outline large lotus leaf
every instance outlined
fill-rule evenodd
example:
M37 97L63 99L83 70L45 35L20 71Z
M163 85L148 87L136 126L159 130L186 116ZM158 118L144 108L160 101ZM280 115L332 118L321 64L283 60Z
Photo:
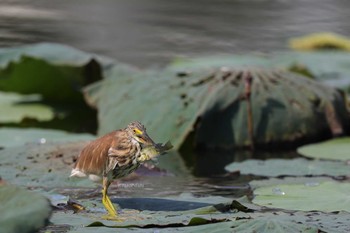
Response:
M248 213L237 211L234 206L229 203L220 203L216 201L215 205L206 202L204 197L194 202L187 201L186 199L176 200L157 198L159 202L150 202L150 198L141 198L137 199L129 198L133 205L129 207L133 208L134 205L148 206L154 209L154 204L159 205L159 208L164 210L153 211L144 209L140 212L135 211L131 212L130 209L124 209L120 214L120 218L125 218L125 222L119 222L103 220L101 217L103 213L99 212L96 208L92 208L85 212L80 212L74 215L68 212L58 212L54 214L51 220L56 226L68 224L81 229L84 226L94 227L95 231L97 226L99 228L98 232L104 232L105 227L124 228L124 230L120 229L121 233L128 230L145 229L150 229L162 228L170 231L176 229L182 229L179 227L185 227L205 225L209 226L217 223L235 220L237 217L241 218L249 218ZM183 208L184 206L189 209L179 211L181 209L178 208ZM198 208L198 203L205 207ZM101 203L95 203L100 207ZM177 207L178 211L174 211ZM70 220L74 218L74 222Z
M47 225L49 218L51 214L51 207L49 201L43 196L33 192L30 192L21 188L15 187L10 185L6 185L2 184L0 187L0 231L8 233L19 233L17 232L26 233L36 232L43 226Z
M344 132L348 127L348 120L349 118L344 99L341 93L334 89L324 86L317 82L289 72L268 70L256 70L244 70L240 73L230 73L221 86L208 102L204 110L200 113L201 120L198 125L198 130L196 133L196 142L199 143L225 146L236 145L250 145L249 124L249 103L239 95L244 93L244 76L250 76L252 80L251 89L251 95L250 99L252 112L253 143L262 145L272 143L294 142L297 140L317 137L321 134L325 134L331 130ZM335 115L338 121L329 116ZM339 125L339 128L333 127L333 125Z
M1 147L6 147L0 151L0 158L1 164L0 177L14 184L24 186L32 186L50 188L68 186L85 186L92 187L95 185L87 179L70 179L69 176L73 163L80 151L87 141L94 138L90 135L69 134L63 131L31 129L18 129L0 128Z
M274 210L273 212L269 211L250 213L251 219L244 219L233 222L232 231L235 232L267 232L265 233L274 232L292 232L290 233L299 232L331 232L344 233L349 232L350 228L348 222L350 219L349 213L347 212L330 213L316 212L289 211L283 212Z
M311 177L309 182L305 182L305 179L301 179L299 183L297 178L293 182L287 181L286 183L283 179L279 180L280 182L273 185L260 187L255 189L253 203L273 208L280 208L294 210L311 211L315 210L328 212L339 211L350 211L350 201L349 197L350 187L350 183L346 182L340 182L327 180L315 182Z
M19 146L27 144L34 144L31 146L37 145L40 149L40 145L47 143L64 142L85 141L94 139L95 137L89 134L76 134L68 133L64 131L56 130L34 129L28 129L10 128L4 127L0 129L0 147L10 147Z
M342 130L346 125L348 118L343 96L334 89L321 85L317 82L289 72L268 70L214 69L204 69L187 73L177 73L167 70L160 71L128 72L121 71L117 66L105 74L107 79L89 87L85 90L86 98L95 104L99 111L99 135L108 132L112 129L125 127L132 120L140 120L146 125L152 137L159 141L171 140L177 150L188 136L190 132L195 131L195 143L210 146L243 146L250 144L247 126L247 102L242 96L245 90L245 81L243 77L246 73L252 77L251 96L253 127L255 143L259 144L285 142L292 142L296 140L309 138L329 131L330 126L326 119L329 114L335 115L339 120L338 124Z
M290 185L298 184L302 184L306 186L312 186L317 185L322 182L331 181L333 181L333 178L329 177L323 177L317 176L319 177L291 177L277 178L273 178L257 180L253 180L249 182L250 187L254 190L255 189L268 186L277 186L281 184L281 183ZM281 190L275 189L277 190L274 190L275 194L281 193Z
M98 134L104 134L114 129L123 128L132 120L139 120L146 126L149 134L155 141L164 142L170 139L175 148L178 148L192 129L198 115L199 110L208 97L208 89L210 85L202 85L206 79L206 73L198 73L186 78L176 77L175 73L165 73L153 71L133 72L126 72L118 67L114 67L109 72L104 75L108 78L101 82L88 87L85 91L88 101L96 104L98 109L99 127Z
M205 224L192 226L178 221L181 217L172 218L173 225L161 229L161 232L213 232L217 233L226 232L235 232L239 233L252 232L270 233L276 232L280 233L285 232L329 232L346 233L350 230L348 222L350 220L348 212L341 212L336 214L317 212L304 212L286 213L279 211L275 211L272 213L267 212L251 213L247 216L241 215L237 220L213 223L212 221ZM54 224L55 229L61 229L71 233L94 232L108 233L117 231L112 227L103 227L104 225L95 223L96 227L86 227L91 219L78 214L64 213L55 213L51 220ZM160 226L156 224L152 225L153 220L149 219L147 222L149 223L148 228L140 228L141 223L129 228L118 228L118 232L147 232L159 230ZM159 216L159 214L179 214L175 212L161 212L153 216L157 219L161 220L168 219L163 216ZM110 221L106 226L111 226ZM201 215L198 220L204 218ZM219 219L214 216L214 220Z
M241 162L235 162L230 164L225 167L226 170L231 172L236 171L240 171L241 174L251 174L255 175L271 177L284 176L305 176L312 175L317 176L321 175L336 176L350 176L350 171L349 167L346 163L335 161L329 161L307 160L302 158L290 159L292 160L282 159L254 160L248 160Z
M329 140L324 142L311 144L299 147L297 150L298 152L299 153L305 156L313 158L322 159L340 160L345 161L350 160L350 140L349 136L344 138L340 138Z
M291 216L281 213L274 216L268 215L268 216L250 220L239 220L231 227L233 232L241 233L246 232L272 233L292 233L296 232L309 233L315 233L319 232L319 228L317 226L313 226L309 224L304 224L300 221L298 222L292 220Z
M1 111L0 118L0 126L13 127L22 127L29 128L33 127L38 128L52 128L76 132L95 132L97 126L96 123L96 111L87 106L85 102L78 104L50 103L46 101L43 101L41 96L37 94L26 95L22 95L15 93L10 93L0 92L0 107ZM1 147L2 142L0 142Z
M244 219L228 222L219 223L215 224L205 225L184 228L177 228L175 232L195 232L199 233L204 232L226 233L227 232L244 233L248 232L271 233L293 233L297 232L306 233L314 233L318 232L319 227L308 224L304 224L301 222L298 223L290 220L287 217L283 218L277 214L273 216L269 215L268 217L263 218L263 217L255 219Z
M73 179L69 177L70 172L72 168L74 160L85 143L70 143L70 145L66 145L65 149L57 145L50 147L45 145L39 146L36 144L6 148L0 151L0 159L2 163L0 174L1 177L16 185L35 187L41 187L46 189L64 187L93 187L96 185L87 179ZM66 156L61 156L63 152Z
M0 128L0 147L6 148L0 151L0 159L1 163L0 176L8 181L18 185L50 188L65 187L94 187L97 185L88 179L69 178L69 174L80 151L88 141L95 138L87 134L73 134L55 130L25 129ZM141 169L137 174L151 177L156 176L152 179L144 181L148 183L143 183L137 182L133 188L146 191L156 189L160 192L178 192L174 187L182 186L191 179L189 172L183 163L180 156L176 153L169 153L160 157L156 167L151 162ZM127 185L118 189L122 191L131 189ZM173 182L174 186L168 187L168 182ZM164 176L164 179L160 179L159 176ZM162 185L166 188L161 189ZM157 185L154 186L155 180ZM176 175L176 180L173 175Z
M191 59L179 60L171 64L169 68L179 72L183 72L190 71L194 69L203 69L209 67L230 67L239 68L247 66L249 67L254 66L266 68L279 68L291 70L299 73L306 74L320 80L332 86L350 91L350 54L346 52L334 51L301 52L293 52L280 52L265 54L252 54L208 57Z
M37 96L23 96L13 93L4 93L0 92L0 108L2 109L2 113L0 116L0 122L3 123L16 122L16 123L20 122L23 118L32 118L36 119L40 121L45 121L53 119L54 115L52 108L48 106L41 103L37 102L38 100Z
M107 65L108 61L66 46L55 44L48 44L44 43L42 44L32 45L14 48L6 48L0 49L0 90L8 92L16 92L24 94L30 94L34 93L41 94L47 100L57 102L65 101L70 103L81 101L82 97L80 89L86 85L101 79L101 66Z
M109 58L85 52L66 45L54 43L36 43L38 44L27 45L9 48L0 48L0 67L6 67L10 61L19 61L23 55L43 59L52 64L61 65L67 64L71 64L75 66L81 66L87 63L93 59L98 60L104 67L109 65L114 62Z
M144 232L155 231L161 227L163 232L316 232L320 231L331 232L348 232L349 228L349 214L345 212L333 213L311 212L293 212L289 211L285 213L281 211L271 210L249 212L247 213L234 211L234 208L228 206L227 204L216 201L216 205L211 205L213 197L209 196L210 200L205 200L209 197L202 197L196 200L192 197L192 202L187 200L187 195L182 196L186 199L177 198L174 200L169 198L165 199L159 198L127 198L129 204L124 206L120 216L126 218L125 222L116 222L99 219L101 215L97 208L92 208L87 212L81 212L73 214L69 211L59 212L55 212L51 220L53 224L51 229L60 229L69 232L110 232L114 228L118 228L118 232ZM128 213L129 209L133 209L140 205L141 212L135 212ZM217 210L218 206L222 210L232 210L227 212L221 212ZM178 211L182 208L190 208L187 210ZM123 203L122 199L118 199L118 203ZM206 206L198 208L199 204ZM95 203L100 207L101 203ZM147 207L154 210L150 211Z
M164 212L166 211L158 212L149 212L145 211L139 215L140 217L149 215L149 217L143 220L133 221L127 221L123 223L114 223L109 221L105 221L95 222L88 226L95 227L105 227L105 226L117 228L152 228L150 227L158 228L188 226L204 225L209 224L220 222L224 222L228 221L233 220L237 217L243 218L244 217L248 218L248 215L244 213L238 213L220 214L211 213L207 215L203 215L189 214L178 212Z
M328 52L298 52L284 53L280 55L275 56L273 59L276 65L281 67L281 66L293 69L293 67L300 68L310 74L317 79L328 85L341 89L347 90L349 93L350 89L350 53L333 51Z
M134 231L143 232L142 228L147 230L161 228L166 232L181 231L182 228L196 230L196 228L191 226L198 226L205 225L209 227L213 224L220 222L225 222L233 220L237 218L247 218L250 216L245 213L232 211L222 212L216 210L206 214L198 214L195 206L194 205L190 211L150 211L144 210L140 212L134 211L129 214L130 210L125 210L119 216L126 218L124 222L109 221L101 219L101 213L94 212L73 214L68 212L61 213L59 212L54 214L51 220L57 226L69 224L76 229L68 232L91 232L91 230L102 232L109 232L108 228L119 228L118 232L123 232ZM214 206L207 204L207 209L214 208ZM223 229L229 230L229 225L228 227ZM143 201L147 203L147 198ZM180 201L177 205L181 205ZM204 208L200 208L201 211Z

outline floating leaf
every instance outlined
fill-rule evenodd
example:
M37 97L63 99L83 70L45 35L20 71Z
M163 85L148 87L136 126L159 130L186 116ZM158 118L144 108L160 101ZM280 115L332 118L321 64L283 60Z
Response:
M333 232L344 233L349 232L350 228L348 222L350 219L348 212L328 213L313 211L314 212L290 211L285 212L281 211L266 211L262 212L257 212L250 214L251 219L245 219L234 221L231 231L239 233L242 232L260 232L264 233L277 232L288 232L292 233L297 232Z
M199 198L194 202L178 197L176 200L159 198L121 198L128 200L124 204L126 209L123 208L119 217L126 218L124 222L109 221L101 219L101 213L91 209L89 212L80 212L76 214L72 214L71 212L55 212L51 220L51 222L57 226L63 225L68 223L79 230L85 229L89 232L89 228L82 228L82 226L86 226L93 227L96 232L96 227L99 227L99 231L104 232L105 229L110 228L121 228L132 230L137 230L142 232L142 229L152 229L161 228L165 231L171 231L175 229L181 229L185 231L188 227L193 226L207 225L208 226L222 222L231 221L237 218L246 218L250 217L246 213L234 211L229 204L215 202L218 203L214 206L209 203L205 203L206 197ZM145 210L140 212L129 210L135 206L147 206L153 209L159 205L158 209L162 209L162 203L169 209L181 208L180 204L185 204L189 210L185 211L151 211L140 208ZM225 211L220 211L223 209L216 209L216 206L226 206ZM198 204L207 206L198 209ZM213 201L215 197L209 197L209 202ZM204 209L211 210L210 212L203 211ZM70 220L74 218L74 222ZM123 202L121 199L119 202ZM123 229L119 230L123 232Z
M347 137L343 138L338 138L319 143L311 144L299 147L297 150L297 152L305 156L313 158L322 159L340 160L345 161L350 160L350 137Z
M206 94L206 90L197 90L195 87L188 90L181 86L182 80L170 77L163 76L158 72L153 71L135 72L126 71L119 67L113 67L113 69L104 76L109 77L102 82L89 87L85 91L87 98L97 100L96 104L98 108L99 116L99 134L107 133L112 128L123 128L133 119L140 120L146 127L151 137L156 141L163 141L165 137L173 143L175 148L178 148L192 129L192 124L196 119L195 111L198 111L200 103L204 101ZM200 77L193 77L192 82L200 81ZM131 89L135 93L140 93L135 95L130 95ZM186 99L181 99L182 94L186 95ZM110 98L112 92L114 98ZM119 111L119 117L115 117ZM142 93L147 93L147 95L141 94Z
M168 209L180 209L182 204L183 204L191 209L184 211L152 211L144 210L139 213L132 213L134 214L125 220L127 221L120 223L115 223L112 221L102 221L94 222L89 225L94 227L99 226L105 226L119 228L155 228L159 227L163 228L195 226L197 225L210 224L220 222L233 220L237 217L243 218L249 216L243 212L238 212L235 208L236 204L231 204L239 201L235 201L228 203L220 203L213 205L205 202L205 198L200 198L198 199L204 202L191 202L183 199L179 200L165 199L157 198L157 202L151 198L141 198L135 199L129 198L129 202L137 202L141 205L145 205L151 206L152 202L162 208L162 203L168 207ZM198 208L198 206L202 206L206 206Z
M1 147L5 147L0 154L1 165L0 176L13 184L29 186L60 187L67 185L78 185L91 187L95 185L87 180L77 180L69 179L70 170L73 163L79 152L89 139L93 139L93 136L86 134L70 134L64 131L32 129L22 129L0 128Z
M327 161L309 160L302 158L290 159L292 160L282 159L254 160L248 160L241 162L235 162L228 165L224 168L229 172L238 171L242 174L251 174L255 175L272 177L281 176L303 176L312 175L317 176L321 175L336 176L350 176L350 170L348 165L342 162L334 161Z
M131 231L144 232L155 231L161 229L162 232L257 232L267 233L274 232L317 232L321 231L330 232L348 232L350 229L348 223L350 219L348 212L329 213L319 212L295 212L271 211L267 210L263 211L254 211L253 213L231 212L224 213L214 212L199 214L203 208L211 209L214 206L209 205L206 207L184 211L149 211L145 210L139 213L129 214L129 217L123 222L118 222L98 220L100 213L83 213L73 214L70 212L56 212L53 216L51 220L56 228L70 226L70 229L74 229L74 232L96 232L97 228L99 232L114 232L110 230L118 227L118 232L126 232ZM160 204L162 201L148 203L149 199L137 198L139 199L128 198L129 207L140 205L152 206ZM162 202L170 201L168 205L177 205L180 203L168 198ZM198 199L201 203L205 202L205 197ZM177 206L174 206L167 209L173 209ZM126 217L125 213L121 213L122 216ZM195 223L201 223L201 225L196 225ZM184 202L187 199L180 199Z
M304 52L296 52L291 51L287 52L278 52L266 54L252 54L221 56L216 56L188 59L174 63L169 68L177 72L185 73L195 70L207 69L209 67L213 68L226 67L236 68L249 67L260 67L266 69L282 69L294 71L298 68L296 73L300 74L307 73L307 77L311 76L329 85L350 92L350 79L348 78L350 74L350 55L348 52L330 51ZM303 73L299 71L303 69Z
M83 101L80 89L86 85L101 79L101 72L102 62L106 65L110 61L80 51L66 46L55 44L43 43L34 45L24 46L13 48L6 48L0 49L0 90L8 92L16 92L24 94L41 94L46 101L75 103Z
M350 211L350 201L349 197L350 187L349 183L325 180L325 181L314 182L311 178L307 183L304 178L300 183L291 183L285 184L285 182L282 178L279 183L269 186L263 186L255 189L253 203L273 208L280 208L294 210L311 211L315 210L328 212L339 211ZM293 181L296 182L297 178Z
M38 149L40 148L39 144L40 145L47 143L60 142L67 142L93 140L95 137L89 134L74 134L59 130L32 129L28 129L10 128L4 127L0 129L0 147L11 147L28 144L33 144L38 145Z
M289 41L289 46L294 49L307 51L308 50L328 49L341 50L350 51L350 39L347 38L343 36L332 33L315 33L302 37L298 38L294 38Z
M69 178L72 167L81 150L86 144L90 140L94 139L94 136L86 134L74 134L56 130L28 129L22 129L0 128L0 147L3 147L0 154L1 165L0 176L14 184L27 186L51 188L64 187L73 187L77 188L86 187L94 187L97 185L88 179ZM150 175L155 177L151 182L157 181L163 184L167 183L173 179L174 174L177 174L177 182L188 182L190 175L188 170L183 163L179 154L173 152L170 154L160 156L157 167L153 165L149 165L157 171ZM165 181L159 181L159 176L164 176ZM144 172L143 176L150 176L149 172ZM143 184L137 183L142 186L137 188L143 187ZM187 181L183 181L185 176ZM148 169L141 167L146 171ZM176 192L175 189L170 191ZM165 191L160 189L160 192Z
M138 118L142 115L142 121L147 127L152 137L159 141L170 138L176 150L180 148L186 140L192 137L196 146L200 145L222 147L244 146L252 144L248 128L249 119L247 119L249 102L245 99L246 77L252 78L250 99L252 112L254 139L254 144L281 143L290 143L329 132L330 124L327 120L328 111L337 115L340 125L347 122L348 116L343 96L337 90L324 86L317 82L287 71L253 69L235 69L225 68L194 70L186 74L177 74L169 70L157 71L131 72L114 66L109 72L105 73L107 79L85 89L86 98L99 109L99 134L107 133L112 128L124 128L133 117Z
M15 122L17 123L26 118L31 118L36 119L40 121L47 121L53 119L54 115L52 108L37 101L38 97L33 95L31 96L25 96L13 93L4 93L0 92L0 107L2 110L3 114L0 115L0 122L3 123Z
M0 157L2 164L0 174L1 177L16 185L35 187L43 187L47 189L62 187L95 187L94 183L87 179L70 179L69 175L75 159L79 152L86 142L76 142L64 145L54 144L43 145L39 146L35 144L23 146L11 147L1 150Z
M231 218L220 216L222 217L215 218L214 216L196 217L184 215L180 215L176 217L170 216L175 214L169 212L164 212L162 213L156 213L158 214L153 213L152 215L156 221L152 221L148 220L144 221L137 221L137 223L132 225L119 224L115 224L111 225L110 223L94 222L87 226L90 227L102 227L125 228L131 228L129 229L144 228L146 229L151 228L165 228L184 227L201 225L205 225L215 223L228 221Z
M43 226L47 225L52 210L49 201L44 197L36 193L27 191L27 190L9 185L0 185L0 220L1 232L12 233L22 232L25 233L37 232Z
M303 224L300 222L291 221L290 216L286 217L277 216L273 216L269 215L270 216L249 220L240 220L235 223L232 227L232 231L239 233L244 232L248 232L271 233L292 233L296 232L309 233L317 233L319 228L317 226L313 226L308 224Z
M5 126L52 128L63 128L68 130L78 132L85 131L96 132L96 126L94 120L96 112L89 108L84 100L81 91L82 87L102 79L102 69L112 64L112 60L83 52L67 46L49 43L41 43L39 44L22 46L11 48L4 48L0 49L0 91L5 92L15 92L23 94L37 94L41 100L34 103L22 102L10 108L6 108L7 114L3 114L2 118L6 118ZM22 120L20 124L12 122L15 120L18 121ZM24 113L30 117L23 118ZM11 117L11 122L6 121ZM50 109L50 115L46 110ZM30 109L31 114L27 114ZM89 125L88 129L85 125Z
M304 184L307 186L312 186L312 185L327 181L333 181L333 179L329 177L284 177L283 179L279 178L273 178L258 180L253 180L249 182L250 187L254 190L255 189L268 186L278 186L283 180L283 184L293 184L291 185L298 184Z

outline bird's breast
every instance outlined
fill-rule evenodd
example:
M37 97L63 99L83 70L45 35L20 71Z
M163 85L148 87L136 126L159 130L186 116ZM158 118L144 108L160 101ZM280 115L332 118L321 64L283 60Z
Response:
M140 163L130 163L128 164L123 166L119 166L117 165L113 170L113 177L114 179L119 178L121 178L128 175L136 170L140 165Z

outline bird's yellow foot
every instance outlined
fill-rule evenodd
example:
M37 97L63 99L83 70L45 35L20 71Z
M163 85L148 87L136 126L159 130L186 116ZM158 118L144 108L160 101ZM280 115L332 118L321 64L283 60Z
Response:
M107 215L102 216L102 219L108 220L121 222L127 220L140 220L145 219L139 216L135 216L135 214L137 214L141 212L137 210L132 210L122 211L121 215L120 213L119 215L115 207L108 196L107 193L106 189L103 189L102 192L102 202L108 213Z
M109 214L102 216L102 219L112 221L122 222L127 220L131 220L138 221L143 220L146 218L144 217L134 215L140 212L138 211L130 211L130 214L128 210L128 213L121 213L117 215L113 215L113 216Z
M102 202L106 209L108 213L107 215L102 216L102 219L107 220L116 221L121 222L126 220L126 218L125 217L121 217L117 212L117 211L112 203L108 197L107 195L105 199L104 197L102 200Z
M109 214L102 216L102 219L111 221L122 222L128 219L128 218L120 216L121 215L112 215Z
M113 216L111 217L116 216L117 216L117 212L113 204L109 198L106 192L103 189L102 195L103 193L102 202L104 206L108 212L108 215Z

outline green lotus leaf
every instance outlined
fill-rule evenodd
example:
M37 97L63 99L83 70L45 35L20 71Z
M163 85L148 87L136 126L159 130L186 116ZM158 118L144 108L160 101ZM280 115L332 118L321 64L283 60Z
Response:
M170 139L174 147L178 148L192 129L192 124L196 119L195 113L200 108L200 104L205 101L206 93L204 89L200 90L193 88L188 90L180 85L183 80L172 78L173 75L166 77L156 71L132 72L114 66L109 72L105 74L106 79L85 89L85 94L88 101L94 100L98 110L99 128L98 132L100 135L108 132L112 129L124 128L132 120L139 120L145 125L150 136L157 142L164 142ZM200 80L200 76L191 78L193 83ZM184 93L186 100L180 98Z
M297 150L297 152L304 156L319 159L341 160L344 161L350 160L350 137L347 137L343 138L338 138L330 140L324 142L311 144L299 147Z
M129 202L129 206L125 205L123 209L131 208L135 205L146 206L153 209L157 206L158 211L152 211L145 209L138 213L132 213L134 214L125 220L127 221L120 223L115 223L112 221L99 221L89 224L90 227L105 226L117 228L155 228L159 227L163 228L167 227L168 228L178 227L185 226L183 227L212 224L220 222L231 221L238 217L242 218L246 218L250 217L246 213L238 211L232 203L237 202L237 201L226 203L218 203L214 205L206 202L206 198L204 197L194 202L182 198L175 200L168 198L165 199L161 198L124 198ZM120 199L119 202L124 203ZM123 216L127 217L127 214Z
M288 232L294 233L295 232L332 232L345 233L349 231L350 229L348 222L350 219L348 212L327 213L316 211L311 212L293 211L273 211L256 212L251 214L250 213L251 219L247 219L237 220L233 222L232 231L235 232Z
M3 114L0 115L0 122L3 123L15 122L16 123L20 122L25 118L31 118L36 119L40 121L47 121L53 119L54 115L52 108L37 101L38 100L37 96L31 95L33 96L24 96L13 93L4 93L0 92L0 107L2 110Z
M152 194L148 197L143 194L142 197L133 198L111 198L112 202L120 206L120 217L125 218L124 222L107 221L100 218L106 213L101 204L100 198L92 197L89 199L83 198L78 200L82 205L87 207L87 211L80 212L73 214L72 211L59 211L54 213L51 219L52 224L52 229L60 229L69 232L96 232L98 227L98 232L111 232L110 230L114 228L118 228L118 232L124 232L133 231L144 232L161 228L165 232L172 232L176 231L183 232L226 232L230 231L243 232L252 232L255 228L257 232L296 232L291 229L297 229L297 232L315 232L315 230L330 232L347 232L349 229L348 222L350 217L348 213L344 212L331 213L315 212L301 212L281 211L257 208L254 203L253 209L256 211L237 211L237 203L246 206L253 206L247 202L247 198L242 198L233 201L227 198L211 196L196 197L193 195L186 193L185 194L163 198L153 197L157 194ZM278 179L257 181L255 183L263 182L262 185L297 184L303 183L307 186L314 186L332 179L324 178L304 178L300 179L292 178L282 180ZM130 196L130 191L125 194ZM250 184L255 188L256 184ZM136 193L132 191L132 196ZM119 189L119 195L122 195ZM74 190L75 195L78 193Z
M27 233L36 232L42 227L48 224L48 221L52 210L49 201L43 196L33 192L30 192L24 189L9 185L5 185L1 184L0 187L0 213L1 211L0 220L1 232L12 233L16 233L20 232Z
M2 162L0 176L13 184L21 186L38 187L36 188L42 187L49 189L63 187L95 187L96 185L88 179L74 179L69 177L74 161L82 147L87 143L85 142L73 142L62 145L51 143L47 145L40 145L36 144L12 147L1 150L0 159Z
M16 92L24 94L40 94L46 100L54 102L79 103L83 101L82 95L80 89L86 85L101 79L101 68L105 65L111 63L107 59L103 59L93 55L85 53L67 46L46 43L31 45L12 48L6 48L0 49L0 90L8 92Z
M253 203L273 208L280 208L292 210L313 211L315 210L327 212L340 211L350 211L350 201L349 197L350 187L350 183L325 180L326 181L315 182L311 179L306 184L304 179L299 183L290 183L286 184L282 178L279 184L268 186L263 186L255 189Z
M170 70L156 71L145 70L141 72L125 70L119 67L114 67L104 74L107 79L85 88L85 96L89 102L97 106L99 122L99 135L109 132L111 128L123 128L132 120L139 120L146 125L150 135L160 142L170 140L177 150L188 140L194 140L194 146L233 147L240 147L252 144L251 139L254 138L254 144L263 145L270 143L292 143L298 140L311 138L328 132L332 124L326 120L329 114L334 114L338 117L340 125L345 125L339 129L345 131L349 116L346 107L342 94L335 89L321 85L317 82L287 71L256 69L236 69L232 68L191 70L187 73L176 73ZM253 137L249 134L249 102L244 99L245 87L245 80L248 76L252 78L251 91L252 127Z
M278 186L283 180L283 184L293 184L291 185L298 184L303 184L306 186L313 186L314 184L318 184L322 182L329 181L333 181L333 178L329 177L284 177L283 179L279 178L273 178L258 180L253 180L249 182L250 187L254 190L255 189L268 186Z
M138 221L137 223L130 225L126 225L125 223L121 224L115 224L108 222L103 223L101 222L94 222L87 226L90 227L102 227L125 228L136 229L139 228L169 228L185 226L187 227L190 226L205 225L215 223L229 221L235 215L229 216L230 215L222 216L216 218L215 215L201 216L196 217L194 216L183 214L178 214L178 216L173 216L177 213L165 212L160 213L153 213L148 215L153 216L154 220L148 219L144 221Z
M165 230L177 229L184 227L205 225L209 226L221 222L230 221L238 218L249 218L248 214L243 212L239 212L231 205L232 201L228 203L221 203L212 196L196 198L192 196L192 200L187 200L187 195L180 195L175 199L169 198L118 198L117 202L123 207L119 217L125 218L125 222L120 222L104 220L100 217L104 214L99 208L103 204L94 201L87 212L80 212L73 215L71 211L55 212L51 220L52 223L57 226L68 224L79 231L86 229L89 233L89 228L93 227L96 231L96 227L99 227L99 231L104 232L104 228L108 231L106 227L111 228L121 228L120 231L123 232L129 230L155 229L160 227ZM81 201L86 204L86 199ZM135 208L141 211L136 211Z
M89 62L92 58L96 58L99 61L105 66L107 66L113 62L110 58L99 56L89 53L84 52L69 46L55 43L36 43L38 44L27 45L9 48L0 48L0 65L3 67L7 66L9 62L14 61L19 61L24 54L33 57L38 58L42 58L46 60L50 63L58 65L67 64L72 64L76 66L80 66L85 64Z
M183 217L179 217L177 218L172 218L167 222L172 222L173 226L165 227L161 226L160 223L151 225L154 220L143 221L145 222L149 222L149 228L141 228L137 226L123 227L118 227L118 232L144 232L146 233L151 231L153 232L159 230L160 226L162 232L203 232L213 232L217 233L222 232L226 232L230 231L233 224L232 222L215 222L215 216L212 223L204 218L196 218L206 220L207 224L200 225L194 226L189 223L189 225L186 225L187 222L184 223L180 221L187 218ZM77 215L69 214L60 214L54 214L52 220L54 224L58 223L60 224L55 225L55 229L63 229L70 233L81 233L90 232L92 233L97 231L103 233L111 233L116 232L117 223L111 226L112 223L107 223L106 222L107 226L100 222L95 222L89 227L85 227L90 220L91 224L91 219ZM167 218L159 214L171 214L171 212L167 213L159 213L154 215L154 219L160 219L159 223ZM67 222L75 227L67 226Z
M241 162L235 162L228 165L224 168L229 172L238 171L242 174L251 174L255 175L271 177L284 176L307 176L311 175L316 176L324 175L331 176L349 176L350 174L349 166L343 162L335 161L328 161L308 160L303 158L289 159L279 159L257 160L248 160Z
M0 151L1 168L0 173L0 177L14 184L24 186L46 187L47 188L69 186L85 186L92 187L95 185L87 179L77 180L69 178L70 171L73 164L74 160L78 155L83 146L90 140L94 138L92 135L84 134L70 134L64 131L36 129L24 129L0 128L0 146L5 148Z
M268 69L274 69L276 68L290 70L297 73L312 77L323 82L328 85L342 89L350 92L350 79L348 78L350 74L350 55L348 52L332 51L299 52L290 51L286 52L278 52L266 54L262 53L245 54L221 56L212 56L208 57L178 60L169 66L169 68L177 72L181 72L204 69L208 68L229 67L237 68L246 67L258 67Z
M32 144L32 148L36 145L40 150L40 145L47 143L63 142L67 142L82 141L91 140L95 138L93 135L87 134L74 134L59 130L35 129L28 128L28 129L2 127L0 130L0 147L6 147L4 148L10 147L19 146L27 144Z
M304 224L300 222L299 223L291 220L290 216L284 218L273 216L268 216L250 220L240 220L235 223L232 227L232 231L239 233L248 232L274 233L292 233L296 232L309 233L315 233L319 232L319 228L317 226L313 226L308 224Z
M26 186L53 188L62 187L96 187L96 184L88 179L80 178L68 178L74 163L80 152L87 142L95 138L94 136L87 134L75 134L57 130L30 129L0 128L0 147L5 148L0 151L1 168L0 171L0 176L14 184ZM174 152L159 157L157 165L151 164L145 165L148 169L142 167L140 174L146 176L165 176L165 180L161 182L168 183L176 173L178 183L184 179L191 175L183 163L179 154ZM155 182L153 180L148 182Z
M203 197L199 198L193 202L186 200L187 195L173 199L169 198L165 199L159 198L125 198L127 200L119 200L126 208L125 212L120 215L128 218L123 222L116 222L103 220L99 219L102 213L96 213L96 209L86 213L78 213L74 214L68 211L60 212L55 212L51 220L55 229L60 229L70 232L96 232L97 228L99 232L111 232L111 229L118 228L118 232L128 232L132 231L143 232L153 231L161 227L163 232L252 232L317 232L321 231L330 232L348 232L350 216L347 212L328 213L312 211L312 212L270 211L255 211L250 213L234 212L227 212L222 213L217 211L203 214L203 209L215 209L208 202L206 207L197 208L199 204L205 204L207 198L210 203L214 197ZM140 212L127 213L137 205L146 207ZM168 206L162 211L150 211L146 209L149 208L154 209L155 205L159 205L159 210L164 206ZM173 211L182 207L193 208L186 211ZM216 206L226 204L217 202Z

